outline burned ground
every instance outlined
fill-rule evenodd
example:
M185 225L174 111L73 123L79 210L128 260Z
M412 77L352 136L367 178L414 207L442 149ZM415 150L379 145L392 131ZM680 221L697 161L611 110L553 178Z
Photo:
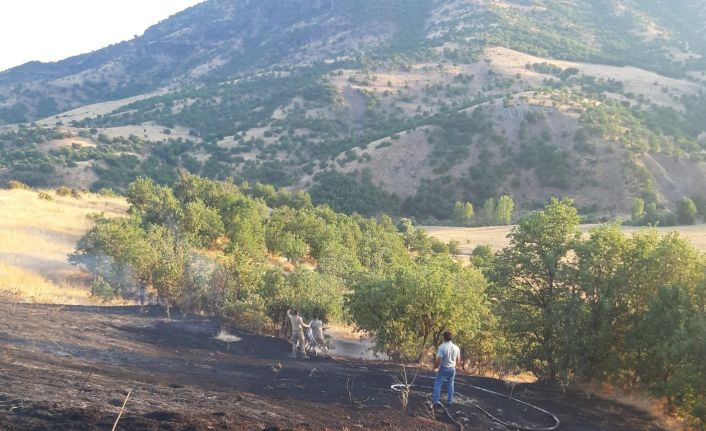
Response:
M432 421L425 412L423 396L412 396L407 416L402 413L397 394L388 390L400 368L392 365L337 361L291 359L289 344L281 340L232 331L241 340L229 344L213 339L219 328L215 321L206 318L178 317L168 322L156 308L145 313L134 307L39 306L0 304L0 430L64 430L111 429L127 394L132 391L119 430L263 430L267 429L320 430L386 429L403 430L451 430L456 428L442 416ZM560 430L660 430L648 416L631 408L541 384L515 386L513 396L554 412L562 422ZM464 376L458 378L457 390L466 401L473 401L503 420L529 426L551 426L550 418L533 412L510 400L473 389L471 385L505 393L511 391L502 381ZM458 405L453 414L466 418L465 430L504 430L470 405ZM417 377L412 394L424 394L430 391L430 374L424 370Z

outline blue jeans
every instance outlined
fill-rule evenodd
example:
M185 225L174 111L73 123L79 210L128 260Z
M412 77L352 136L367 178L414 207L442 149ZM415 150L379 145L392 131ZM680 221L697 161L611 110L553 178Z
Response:
M447 384L448 397L447 400L449 405L453 404L454 390L454 381L456 373L455 368L440 367L436 377L433 391L432 402L436 404L439 402L441 389L444 382L448 383Z

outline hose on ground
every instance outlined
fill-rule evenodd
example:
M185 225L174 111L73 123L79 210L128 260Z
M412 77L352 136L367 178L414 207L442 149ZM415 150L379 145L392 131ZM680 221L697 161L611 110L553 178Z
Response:
M551 418L554 423L551 427L529 427L523 426L513 423L508 423L490 413L490 412L474 402L470 403L493 421L502 425L508 428L520 431L555 431L560 425L560 420L552 413L539 407L518 399L512 398L506 395L485 388L465 383L461 385L502 398L507 399L515 403L525 406ZM445 408L446 414L451 418L453 422L462 427L458 421L452 417L451 413ZM392 385L391 388L394 391L400 391L403 385ZM418 376L418 378L429 379L434 380L434 377Z
M519 431L555 431L560 425L560 421L553 413L539 407L526 402L488 389L465 383L463 385L479 391L503 398L532 409L540 413L549 417L554 421L554 425L547 427L526 427L515 424L510 424L495 416L475 402L470 403L493 421L506 427L512 429ZM355 366L347 363L334 357L328 353L327 349L323 348L318 342L314 341L326 357L338 363L350 368L358 368L369 369L365 367ZM446 414L453 423L459 427L460 431L464 430L463 424L456 419L446 406L443 407ZM406 386L403 384L395 384L391 386L391 390L397 392L401 391L401 387ZM436 378L423 376L417 378L430 379L434 380Z

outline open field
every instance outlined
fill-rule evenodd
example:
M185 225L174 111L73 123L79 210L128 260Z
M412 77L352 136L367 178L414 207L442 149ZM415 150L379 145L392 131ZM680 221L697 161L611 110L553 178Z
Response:
M88 286L90 281L85 273L68 263L67 255L74 251L77 241L93 224L86 215L103 212L111 217L126 213L127 205L124 199L110 198L85 193L79 198L57 196L54 191L45 191L53 200L40 199L37 191L27 190L0 190L0 297L38 303L89 304L93 302Z
M471 228L436 226L428 226L423 228L426 229L432 237L433 236L445 242L456 240L460 242L462 254L470 254L477 245L490 245L494 250L498 250L508 245L509 241L507 237L513 226ZM673 232L677 232L690 240L695 247L703 252L706 252L706 224L700 225L656 228L660 234L665 234ZM643 228L628 226L622 228L628 235ZM586 234L597 225L582 225L580 230Z
M283 340L244 333L231 328L231 343L215 340L220 328L214 319L177 316L169 322L157 306L142 314L137 307L109 307L18 305L0 302L0 350L0 430L41 429L91 429L110 430L128 393L131 397L117 429L124 430L374 430L456 430L441 412L432 421L425 412L424 402L431 389L430 371L421 368L412 389L408 414L403 414L397 394L389 389L400 369L395 365L324 359L291 359L289 345ZM587 431L627 430L662 431L650 416L623 404L540 383L514 385L513 400L523 400L554 413L561 422L560 430ZM547 427L554 421L507 398L511 389L501 380L459 375L456 386L458 397L452 413L467 431L507 430L484 416L475 404L508 422L527 427ZM477 388L489 389L503 395L494 395Z

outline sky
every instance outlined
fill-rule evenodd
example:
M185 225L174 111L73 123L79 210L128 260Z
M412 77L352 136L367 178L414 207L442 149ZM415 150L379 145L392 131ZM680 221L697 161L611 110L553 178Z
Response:
M55 61L95 50L140 35L149 27L177 12L204 0L0 0L0 71L34 60L45 61Z

